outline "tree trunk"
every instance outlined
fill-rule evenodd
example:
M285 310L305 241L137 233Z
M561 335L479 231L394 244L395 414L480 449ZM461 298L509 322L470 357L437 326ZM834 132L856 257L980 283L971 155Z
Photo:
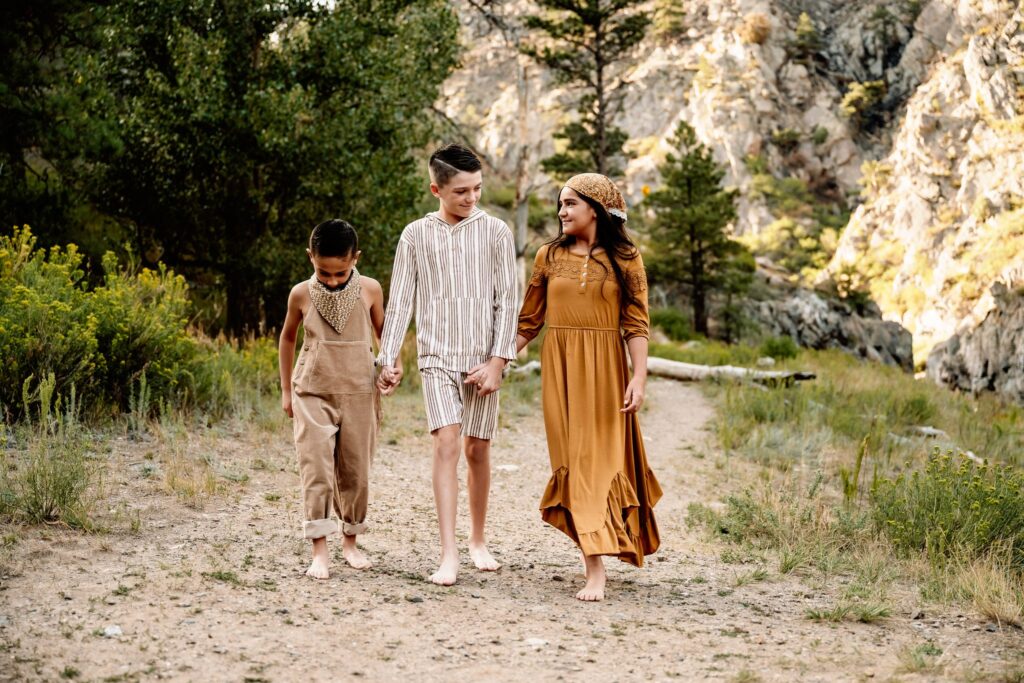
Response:
M597 168L597 172L603 175L607 175L608 166L606 132L606 107L604 85L603 37L602 24L598 23L595 27L594 52L596 71L595 87L596 105L595 123L597 140L595 160Z
M674 361L656 357L648 357L648 373L653 376L665 377L682 381L700 381L713 378L726 378L744 380L749 380L768 385L790 385L796 382L815 379L816 375L808 372L794 371L767 371L731 366L707 366Z
M514 235L520 292L525 291L526 273L525 250L526 246L529 211L528 197L530 180L529 176L528 105L528 67L525 55L517 54L517 83L518 109L517 121L518 153L516 174L515 213Z

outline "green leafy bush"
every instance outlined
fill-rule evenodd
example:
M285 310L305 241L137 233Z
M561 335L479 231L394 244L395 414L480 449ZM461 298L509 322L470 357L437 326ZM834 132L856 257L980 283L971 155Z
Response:
M103 395L119 408L126 408L132 385L146 372L149 390L154 400L171 399L189 391L192 380L191 364L196 352L196 341L186 332L190 311L187 286L183 277L170 272L162 263L156 271L144 268L135 273L120 267L115 256L109 252L103 257L104 285L95 289L88 298L88 306L97 322L96 334L98 355L96 362Z
M1013 567L1024 572L1024 474L1008 466L975 463L965 455L955 456L950 452L943 454L936 449L928 459L923 469L878 481L872 489L873 514L875 523L891 540L896 547L906 551L926 551L932 560L941 563L964 552L980 557L1004 547L1011 548Z
M651 311L650 318L651 325L661 329L672 341L687 341L694 338L692 322L686 314L676 308L661 308Z
M760 346L760 354L780 360L795 358L799 352L799 348L792 338L787 336L773 337L764 340Z
M14 229L12 234L0 236L0 359L0 403L7 417L20 417L23 410L22 387L28 377L39 379L51 371L56 377L56 392L65 393L76 384L81 395L88 392L95 383L98 343L96 336L98 321L88 305L89 296L83 281L82 257L73 244L65 249L54 247L47 251L35 248L36 240L27 226Z
M27 419L27 405L39 399L40 379L53 375L52 395L67 397L74 388L83 405L95 412L111 408L117 413L130 408L135 421L145 420L157 406L198 408L220 416L232 410L255 406L255 399L275 389L277 382L276 340L268 338L236 343L225 339L209 340L188 331L191 308L186 281L162 265L155 270L119 267L116 257L108 252L103 259L104 282L91 290L86 286L82 258L75 246L36 249L36 239L27 226L0 237L0 355L7 361L0 366L0 401L6 420Z

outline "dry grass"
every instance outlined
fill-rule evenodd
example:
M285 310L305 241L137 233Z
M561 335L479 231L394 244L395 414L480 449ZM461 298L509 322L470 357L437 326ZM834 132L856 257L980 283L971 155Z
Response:
M190 508L201 509L207 500L218 492L219 486L216 474L208 459L190 456L187 448L177 447L170 448L163 461L164 477L164 486L167 491L176 495Z

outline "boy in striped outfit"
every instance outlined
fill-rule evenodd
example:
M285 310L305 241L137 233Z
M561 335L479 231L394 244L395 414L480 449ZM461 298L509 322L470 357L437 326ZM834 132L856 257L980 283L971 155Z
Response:
M490 482L490 442L497 427L498 394L505 365L516 356L515 339L518 310L514 240L508 225L477 207L482 187L482 167L478 158L467 148L452 144L435 151L430 158L431 193L439 200L439 209L405 227L397 248L378 364L382 369L378 384L383 394L391 393L403 375L397 362L401 344L415 309L418 359L429 429L433 438L433 486L441 540L440 567L429 579L440 586L456 583L460 559L455 539L458 487L457 466L464 441L468 470L468 485L471 525L469 553L477 569L491 572L501 567L486 548L484 529Z

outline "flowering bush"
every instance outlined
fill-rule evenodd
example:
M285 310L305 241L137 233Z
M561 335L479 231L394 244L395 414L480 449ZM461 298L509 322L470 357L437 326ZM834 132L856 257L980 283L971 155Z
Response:
M1024 571L1024 474L1009 466L976 463L964 455L942 454L936 449L928 459L923 470L879 480L872 490L873 512L876 524L892 541L896 547L906 550L925 550L931 559L940 562L961 552L979 556L1008 547L1012 553L1012 563L1018 571Z

